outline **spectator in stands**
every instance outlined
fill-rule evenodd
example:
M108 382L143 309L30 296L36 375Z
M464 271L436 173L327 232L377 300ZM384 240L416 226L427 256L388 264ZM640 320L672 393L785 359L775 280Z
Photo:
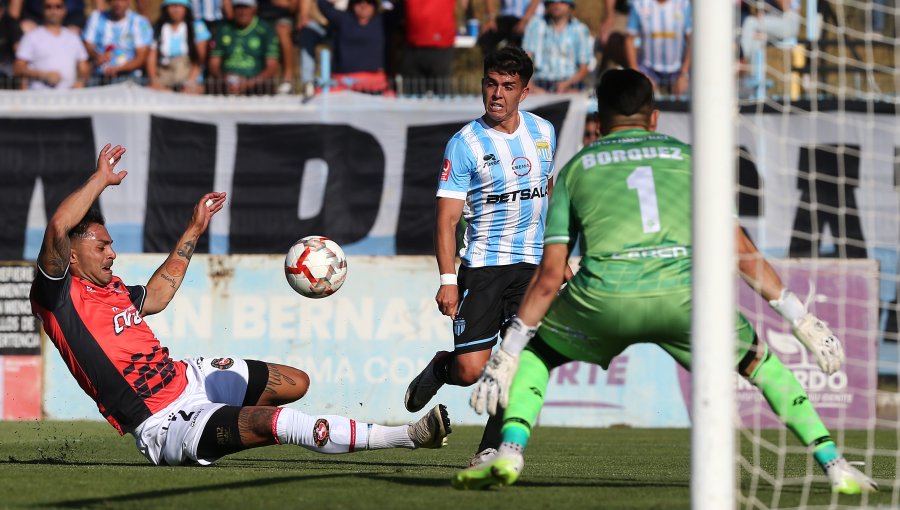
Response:
M325 25L325 20L314 17L312 6L315 0L299 0L299 4L293 38L293 42L299 49L299 55L300 81L312 91L314 87L316 64L316 47L327 40L328 29Z
M478 42L484 54L488 54L498 48L501 43L510 46L521 46L525 28L533 17L543 15L541 0L485 0L485 7L486 20L481 26L481 34Z
M533 93L548 92L564 93L583 89L593 55L594 41L587 26L573 16L575 0L559 0L557 1L545 1L545 16L534 19L529 23L524 34L523 47L531 56L535 65L535 72L530 89Z
M274 28L279 45L281 58L280 64L281 70L281 82L276 89L279 94L290 94L293 90L293 81L294 65L292 35L292 31L294 24L295 13L297 9L297 0L257 0L258 4L257 11L258 17Z
M630 9L629 0L604 0L604 8L603 19L600 26L598 36L598 42L601 47L605 46L610 36L615 32L624 30L627 25L627 17Z
M43 21L44 11L44 0L10 0L9 5L10 14L19 20L23 32L27 33L34 29ZM85 8L84 0L65 0L66 16L62 24L79 35L86 23ZM93 9L101 11L104 7L103 0L94 0ZM146 0L140 1L146 3Z
M280 54L278 40L273 28L256 16L256 0L233 0L234 19L222 24L214 40L208 67L212 92L234 95L247 94L270 94L274 92L273 81L277 74Z
M82 40L74 33L63 26L66 13L64 0L44 0L44 9L43 24L25 34L21 41L16 54L15 74L25 79L32 90L81 88L85 85L90 73L89 57Z
M154 28L154 40L148 57L147 70L150 87L159 90L172 90L195 94L202 92L202 72L207 52L207 46L211 36L204 22L193 18L190 0L164 0L162 4L163 9L159 19Z
M0 0L0 89L18 88L14 75L14 64L17 47L22 36L22 34L19 24L10 13L7 9L6 0Z
M334 52L332 69L334 73L333 78L338 87L345 87L364 92L383 92L389 87L385 73L385 29L383 17L378 10L377 0L350 0L346 11L337 10L331 0L318 0L318 8L326 18L333 33L333 41Z
M129 9L129 0L108 0L109 9L104 11L96 10L92 12L82 33L83 40L95 67L94 72L101 83L108 83L129 79L137 79L141 77L153 39L153 29L148 19Z
M191 0L192 4L192 12L195 19L202 20L214 38L218 28L224 19L233 19L233 11L232 0Z
M433 92L439 95L445 95L451 92L450 85L456 29L456 12L457 0L405 0L401 5L404 16L406 41L401 64L401 74L408 85L408 89L414 93L424 93ZM460 0L464 12L469 0Z
M691 60L691 49L692 13L690 0L633 0L628 23L628 34L626 38L626 53L629 67L638 70L647 76L659 93L681 96L688 92ZM636 38L640 38L640 58L638 54Z
M607 69L628 67L628 61L625 44L627 23L630 7L630 0L604 0L604 12L595 46L596 50L602 53L602 57L596 71L598 76Z
M751 59L764 48L767 42L776 44L794 39L798 36L801 18L799 13L800 5L800 0L759 0L751 3L751 7L755 7L756 13L745 18L741 29L740 44L742 53L745 59Z

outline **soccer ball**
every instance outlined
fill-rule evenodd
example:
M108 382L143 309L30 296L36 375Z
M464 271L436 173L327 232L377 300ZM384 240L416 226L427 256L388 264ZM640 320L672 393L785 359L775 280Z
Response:
M285 275L288 282L294 290L303 296L316 299L326 297L337 291L343 284L347 274L347 264L345 255L340 246L332 240L322 236L307 236L294 243L287 253L284 265Z

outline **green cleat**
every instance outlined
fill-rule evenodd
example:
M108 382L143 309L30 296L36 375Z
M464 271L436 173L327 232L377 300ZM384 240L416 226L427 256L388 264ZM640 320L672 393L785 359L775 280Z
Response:
M831 483L833 492L850 495L859 494L863 492L873 492L878 490L878 484L854 467L842 457L841 457L829 463L826 468L826 472Z
M453 488L463 490L471 490L483 489L495 486L509 486L516 482L524 466L524 458L520 455L505 455L496 457L491 461L457 472L452 481Z

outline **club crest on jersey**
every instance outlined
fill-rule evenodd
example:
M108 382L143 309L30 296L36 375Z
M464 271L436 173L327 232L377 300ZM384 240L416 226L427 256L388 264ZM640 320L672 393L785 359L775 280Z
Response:
M315 423L313 429L313 440L316 446L320 448L324 447L329 442L329 424L326 419L320 418Z
M539 159L547 161L552 160L552 155L551 146L548 140L537 140L536 143L536 147Z
M466 322L464 318L457 318L453 320L453 330L455 335L457 336L461 335L464 331L466 327Z
M221 370L225 370L231 368L234 364L233 358L216 358L211 361L211 366Z
M523 156L520 156L513 159L511 167L513 173L518 176L521 177L529 174L532 168L532 164L529 159Z
M452 167L452 164L449 159L444 159L440 176L440 181L448 181L450 172Z

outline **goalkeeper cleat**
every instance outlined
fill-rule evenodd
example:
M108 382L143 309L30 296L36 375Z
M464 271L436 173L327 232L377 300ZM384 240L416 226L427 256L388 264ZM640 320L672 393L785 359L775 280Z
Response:
M439 404L416 422L409 424L408 429L408 433L416 448L440 448L447 445L448 441L447 436L452 432L449 418L446 406Z
M486 448L477 453L471 458L469 462L468 467L475 467L490 461L494 459L499 451L493 448Z
M444 383L440 381L434 373L434 369L437 362L452 354L446 351L438 351L432 359L419 375L410 383L406 392L404 401L406 409L411 412L416 412L424 408L434 396Z
M452 484L454 488L462 490L475 490L488 488L494 486L509 486L516 482L524 466L524 457L520 454L505 454L495 456L491 461L460 471L453 477Z
M842 456L826 464L826 472L832 487L832 492L851 495L866 492L873 492L878 490L877 483L846 461Z

